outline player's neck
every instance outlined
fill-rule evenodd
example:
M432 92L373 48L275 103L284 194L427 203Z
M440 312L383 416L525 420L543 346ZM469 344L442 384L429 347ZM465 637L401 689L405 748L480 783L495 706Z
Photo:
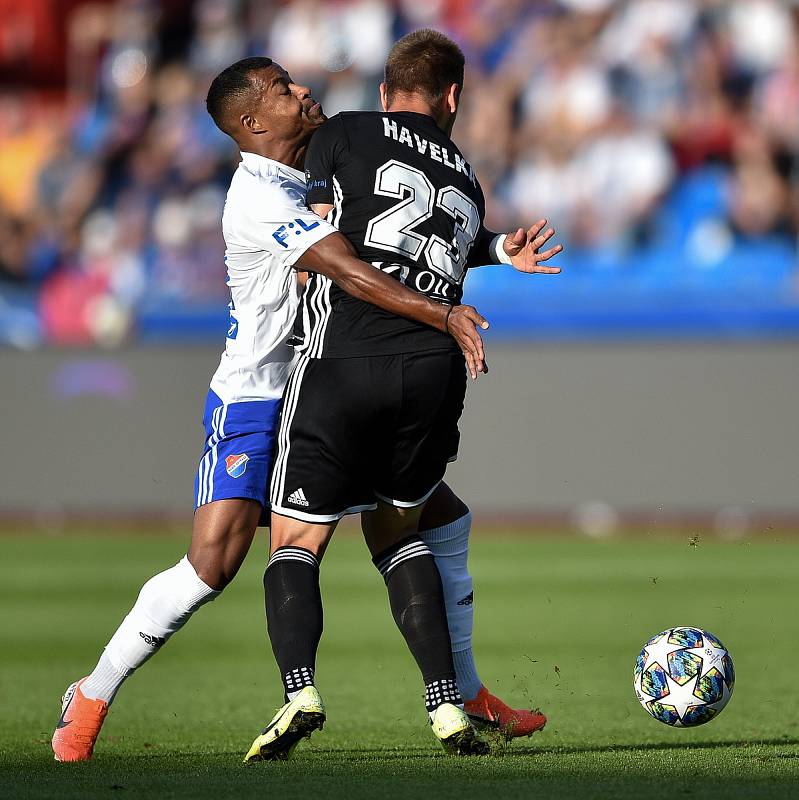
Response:
M241 149L264 157L301 171L304 169L304 161L308 146L308 140L291 142L275 140L242 147Z
M388 113L401 112L409 112L423 114L432 118L436 125L448 135L451 134L454 123L454 117L451 113L432 107L429 102L420 97L409 95L397 96L392 103L386 110Z

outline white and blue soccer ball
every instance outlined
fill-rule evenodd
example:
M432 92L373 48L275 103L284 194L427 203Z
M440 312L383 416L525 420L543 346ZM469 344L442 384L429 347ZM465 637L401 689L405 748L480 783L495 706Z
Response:
M701 629L693 627L675 627L662 632L648 641L637 658L634 670L634 688L639 702L650 715L662 723L677 727L694 727L713 720L728 703L733 690L735 677L733 663L729 653L717 637Z

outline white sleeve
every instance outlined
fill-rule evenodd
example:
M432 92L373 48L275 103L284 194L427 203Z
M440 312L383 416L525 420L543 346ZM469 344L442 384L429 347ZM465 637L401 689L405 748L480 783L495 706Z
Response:
M250 196L247 202L237 203L235 207L226 210L227 226L226 238L234 240L241 246L268 252L279 265L292 267L311 246L332 233L337 233L337 229L305 207L299 198L276 186L263 187L256 197Z

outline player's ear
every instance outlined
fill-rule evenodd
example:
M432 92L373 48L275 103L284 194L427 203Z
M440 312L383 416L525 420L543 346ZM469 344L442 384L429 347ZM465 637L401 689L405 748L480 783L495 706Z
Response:
M449 111L453 115L457 113L460 98L461 88L459 84L454 83L449 88L445 96L446 104Z
M389 110L389 104L387 96L386 87L386 83L382 81L379 88L380 94L381 106L383 111L386 112Z
M249 132L258 134L265 132L265 128L253 114L242 114L240 117L240 124Z

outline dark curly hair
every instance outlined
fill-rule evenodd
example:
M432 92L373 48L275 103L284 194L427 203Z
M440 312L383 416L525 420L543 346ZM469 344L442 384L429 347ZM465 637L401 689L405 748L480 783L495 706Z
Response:
M249 57L236 62L225 69L215 77L209 88L206 100L206 105L208 112L219 129L226 133L231 134L226 127L227 118L232 104L237 100L244 98L254 87L251 75L255 71L269 67L273 64L272 58L264 57Z

